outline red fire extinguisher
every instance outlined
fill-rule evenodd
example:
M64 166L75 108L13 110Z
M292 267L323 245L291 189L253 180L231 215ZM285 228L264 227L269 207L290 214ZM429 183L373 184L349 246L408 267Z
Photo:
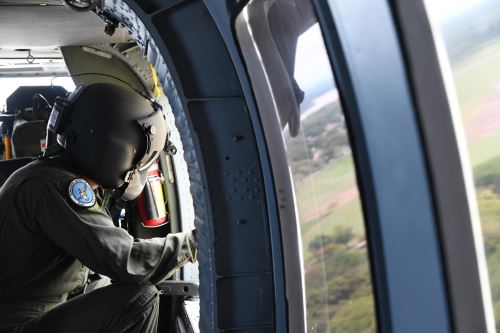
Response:
M163 185L164 179L160 170L157 162L155 162L148 171L146 184L142 193L136 200L140 218L144 227L159 227L169 222L166 207L165 195Z

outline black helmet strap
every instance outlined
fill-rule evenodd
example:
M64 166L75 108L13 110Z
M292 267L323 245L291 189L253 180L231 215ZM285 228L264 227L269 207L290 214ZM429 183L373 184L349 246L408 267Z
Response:
M71 112L73 102L79 97L84 90L84 85L78 85L75 90L69 97L70 98L57 97L53 106L48 123L47 128L47 145L56 144L56 139L62 147L66 147L66 138L62 137L59 138L56 136L64 134L65 125L69 116Z

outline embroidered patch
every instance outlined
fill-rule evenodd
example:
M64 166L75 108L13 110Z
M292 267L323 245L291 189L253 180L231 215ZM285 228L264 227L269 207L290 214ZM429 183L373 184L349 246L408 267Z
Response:
M95 195L90 185L83 179L78 178L73 180L70 184L68 189L69 195L72 201L76 204L82 207L93 207L96 201Z

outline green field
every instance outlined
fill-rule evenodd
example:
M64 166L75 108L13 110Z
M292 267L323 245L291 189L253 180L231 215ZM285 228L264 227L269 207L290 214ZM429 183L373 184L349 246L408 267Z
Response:
M306 128L296 139L288 139L287 147L290 143L296 156L292 156L292 168L298 175L295 180L296 197L301 225L304 261L306 269L306 296L309 332L320 333L371 333L376 331L369 269L366 248L353 246L365 239L363 219L359 196L355 193L356 183L353 161L350 155L325 161L320 159L321 164L311 160L315 153L309 146L324 147L328 137L324 133L329 113L333 112L331 106L307 119ZM467 132L469 158L473 168L488 264L495 313L500 330L500 125L498 132L472 135ZM498 94L500 83L500 41L457 63L452 64L463 123L466 128L479 121L477 117L484 111L484 105ZM335 145L342 145L342 132L337 132ZM339 241L342 233L348 233L348 241Z
M490 160L495 157L500 156L500 132L498 135L494 135L482 138L471 142L469 141L468 147L469 153L470 162L472 165L472 167L475 167Z
M359 196L357 192L354 165L350 154L333 161L306 177L299 180L295 183L302 239L306 281L306 297L309 332L318 333L326 332L353 333L374 333L376 330L373 300L366 247L352 247L365 239L364 226Z
M473 170L480 214L486 250L488 258L490 277L495 308L499 310L500 294L500 251L497 251L500 245L500 129L498 133L479 138L468 137L468 151ZM490 96L494 94L500 85L500 41L481 50L464 61L454 66L456 88L465 128L467 128L481 109L482 104L486 102ZM499 312L496 317L500 319Z
M500 40L486 48L482 49L473 55L456 64L452 64L454 75L454 81L463 122L465 129L469 127L471 123L481 110L484 103L500 89ZM500 154L500 130L497 134L479 138L468 137L468 147L471 163L474 167Z
M496 195L488 188L478 189L478 202L479 206L486 251L492 296L494 307L495 316L497 324L497 330L500 330L500 244L500 197Z
M313 214L318 208L328 203L331 199L336 197L343 192L355 186L355 176L353 166L353 162L351 156L345 156L317 172L314 173L296 185L297 200L301 222L309 222L302 217Z
M473 171L479 210L487 259L497 330L500 330L500 128L484 135L475 136L466 131L469 157ZM500 40L482 49L458 64L452 64L454 74L455 84L464 126L467 130L478 118L491 98L495 99L500 97L498 90L500 89ZM500 113L500 109L491 111Z
M454 82L458 99L462 114L463 119L466 124L473 118L481 104L500 84L500 40L486 48L481 49L480 51L473 55L456 64L451 64L454 75Z
M317 236L321 234L325 234L329 235L333 233L335 228L351 228L355 236L354 240L358 242L365 238L364 228L360 203L359 199L355 199L345 206L337 210L333 210L318 219L309 222L303 227L301 227L302 231L302 240L303 244L308 244ZM314 255L305 249L304 250L304 258L306 262Z

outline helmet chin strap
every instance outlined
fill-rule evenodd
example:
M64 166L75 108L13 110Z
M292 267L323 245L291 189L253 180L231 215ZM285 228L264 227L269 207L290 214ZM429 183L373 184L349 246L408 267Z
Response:
M132 181L134 176L137 172L138 171L137 168L132 168L134 169L129 170L126 174L124 178L124 183L128 183Z
M128 201L134 199L140 195L144 188L146 181L148 170L150 166L149 165L142 168L138 166L126 172L124 179L124 184L121 186L125 188L121 197L124 200ZM163 150L166 154L173 155L177 153L177 149L172 143L169 139L169 136L167 136L167 142ZM161 155L159 154L150 160L151 163Z
M124 189L121 198L126 201L132 200L140 195L144 187L146 180L147 176L147 172L141 173L135 168L126 173L125 182L122 186Z

